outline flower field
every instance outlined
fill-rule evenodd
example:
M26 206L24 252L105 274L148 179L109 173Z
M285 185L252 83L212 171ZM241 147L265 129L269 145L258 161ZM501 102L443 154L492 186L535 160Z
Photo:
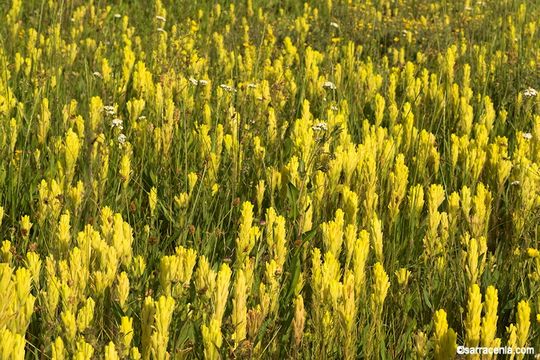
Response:
M529 359L532 355L500 353L462 355L462 349L540 349L540 96L540 3L525 0L447 1L426 0L202 1L170 0L8 0L0 2L0 171L0 359L440 359Z

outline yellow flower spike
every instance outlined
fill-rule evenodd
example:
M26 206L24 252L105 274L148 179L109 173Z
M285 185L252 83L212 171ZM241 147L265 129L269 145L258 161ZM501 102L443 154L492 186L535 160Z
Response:
M112 70L109 64L109 63L108 59L104 58L102 58L101 61L101 74L103 78L103 80L105 84L109 84L111 82L112 78Z
M106 239L107 240L112 233L113 226L113 217L114 213L109 207L105 207L101 209L100 219L101 225L101 232L105 240Z
M482 346L487 347L496 347L500 346L500 339L496 338L497 324L498 318L497 314L498 308L498 293L497 289L493 286L489 286L486 290L485 296L484 309L484 316L482 319L481 338L481 342Z
M266 151L265 147L261 145L261 140L259 136L255 136L253 139L253 148L254 158L257 162L261 164L265 162L265 157Z
M444 360L453 358L455 356L457 348L457 343L456 345L457 338L456 334L453 329L449 328L447 321L447 316L446 312L442 309L435 311L434 320L434 324L435 360Z
M212 270L210 264L205 256L199 257L198 266L195 275L194 282L197 292L203 296L208 297L213 294L216 284L216 272Z
M169 354L167 350L169 339L169 327L172 320L172 317L175 306L175 300L171 297L161 296L155 304L155 326L151 338L151 343L153 358L160 360L164 360L169 358Z
M265 181L260 179L257 185L256 190L257 205L258 213L261 214L262 212L262 204L264 199L265 187Z
M139 118L144 110L146 103L144 99L133 99L128 101L126 105L131 123L136 125Z
M32 280L36 289L40 289L40 281L41 265L42 263L40 257L37 253L33 252L28 252L26 256L27 258L27 267L30 271L32 275Z
M356 192L350 190L349 186L344 186L342 190L342 195L343 207L345 215L346 223L349 224L356 224L357 220L358 207L359 201L358 196Z
M304 327L306 319L306 315L303 298L300 294L295 299L294 303L295 305L295 312L293 322L292 324L295 344L298 347L302 341L304 333Z
M516 328L517 342L517 347L526 347L528 338L529 334L531 309L527 301L521 300L517 307L517 324Z
M47 98L43 98L41 102L40 113L38 123L38 131L37 135L39 144L44 144L46 140L49 131L50 125L51 113L49 109L49 102Z
M76 215L80 209L85 192L84 185L82 181L78 181L76 185L76 186L70 188L68 192L68 197L73 207Z
M131 158L128 154L124 154L121 159L120 163L119 172L120 177L122 181L123 186L125 189L128 185L131 178Z
M428 337L427 336L424 332L420 331L419 332L413 335L414 341L415 342L414 347L415 352L417 360L424 359L426 358L427 354Z
M265 283L269 296L268 307L264 308L274 315L277 315L278 307L280 284L279 280L281 275L281 270L278 265L274 260L270 260L270 262L266 262L265 267ZM251 284L249 277L247 284ZM245 272L248 274L250 272Z
M124 222L121 214L118 213L113 216L113 226L112 245L116 250L118 257L123 265L127 266L131 263L132 255L133 232L131 226L126 222Z
M391 192L390 193L389 203L388 207L390 211L390 217L395 221L396 217L399 212L399 207L402 201L406 194L408 181L408 169L405 163L405 159L404 155L400 153L396 157L394 169L390 174L389 179Z
M380 126L382 122L384 116L385 104L385 99L378 92L375 96L375 124L376 126Z
M130 351L129 358L129 359L134 360L140 360L142 357L140 353L138 348L136 347L132 347Z
M17 296L17 300L18 304L22 305L26 303L27 298L30 293L31 289L32 275L28 269L24 268L18 268L15 273L15 278L14 278L16 294Z
M76 349L75 353L73 357L74 360L91 360L94 353L94 347L91 345L85 342L84 339L79 339L76 344Z
M382 223L378 217L376 212L371 219L370 230L370 235L372 242L372 246L374 250L376 258L379 262L383 262L383 240Z
M343 302L339 308L339 312L343 319L342 329L344 334L349 334L352 336L347 336L344 343L344 349L345 359L356 359L356 326L355 328L356 320L356 306L355 283L354 275L351 271L347 271L344 277L342 291L342 296Z
M176 256L180 259L179 274L179 280L183 286L188 286L190 281L197 258L197 254L195 250L190 248L185 248L182 246L178 246L175 250Z
M4 209L1 205L0 208L0 226L2 225L2 221L4 216Z
M233 306L232 315L232 322L235 330L232 336L233 341L234 339L235 349L246 337L247 311L246 301L247 303L247 291L246 280L243 269L240 269L236 275L234 294L232 302Z
M470 213L471 207L472 197L470 188L466 186L465 185L462 189L461 194L461 207L463 214L468 221Z
M477 284L472 284L469 288L469 296L467 310L467 316L464 322L466 335L465 344L470 347L474 347L478 346L480 338L481 326L480 328L481 321L482 301L480 289Z
M490 191L480 182L477 187L477 192L473 199L474 209L474 214L471 219L472 234L476 237L487 236L487 232L489 223L489 218L491 211L491 206L492 196Z
M152 333L154 326L154 317L156 309L155 301L150 297L146 297L143 304L141 314L141 336L142 354L144 359L148 359L150 357L151 347L151 339Z
M369 254L369 247L370 241L368 232L365 230L361 230L357 239L354 246L353 261L353 266L355 278L355 292L360 299L360 294L365 294L365 269Z
M346 252L344 269L349 269L354 252L355 244L357 237L357 230L356 225L348 224L345 230L344 240Z
M22 216L22 217L20 221L20 225L21 233L23 237L28 238L29 234L33 224L30 220L30 217L27 215Z
M121 347L127 354L127 350L130 348L133 338L134 334L133 325L133 321L132 317L122 316L121 321L121 323L119 331L121 336L120 341Z
M327 223L321 224L321 228L323 236L323 242L325 246L326 250L334 255L334 257L339 257L342 247L344 231L344 218L345 214L342 210L338 208L335 213L335 219Z
M478 271L478 258L479 254L478 247L478 240L472 238L467 241L467 264L465 269L468 276L468 280L471 285L477 282L479 276Z
M153 186L150 190L148 197L150 212L150 213L152 217L154 216L158 200L157 189L154 187Z
M144 259L141 255L137 255L133 260L131 264L130 270L133 278L139 279L144 273L146 269L146 263Z
M54 360L64 360L66 357L66 351L64 343L61 337L59 335L52 344L51 351L51 359Z
M180 209L184 209L187 208L189 201L190 197L188 193L184 192L183 192L173 198L176 204Z
M276 143L278 134L278 124L274 108L269 106L268 111L267 130L266 134L267 138L267 144L271 145Z
M56 310L59 302L60 294L60 284L59 280L56 276L56 263L53 257L50 255L46 257L45 266L45 290L41 293L44 299L45 304L45 308L48 319L51 321L56 318Z
M75 337L77 333L77 324L75 316L70 310L67 310L62 312L60 316L64 329L64 333L66 338L69 343L73 344L75 340Z
M218 321L219 326L220 328L227 301L229 292L229 286L231 275L231 270L227 264L222 264L220 269L217 275L216 284L216 288L212 300L214 308L214 313L212 318Z
M60 218L57 233L57 238L60 246L59 248L63 251L67 251L70 245L71 241L71 236L70 215L68 211L60 216Z
M211 191L211 195L214 196L218 193L219 189L219 184L215 183L212 186Z
M514 349L518 346L517 328L514 324L510 324L506 329L506 331L508 335L507 346ZM512 360L514 357L513 353L510 357Z
M385 299L390 285L388 277L381 263L377 262L374 266L373 271L373 275L374 279L372 287L371 302L371 306L372 312L378 320L382 314L384 301Z
M105 273L99 270L98 270L93 273L92 278L92 284L93 290L98 297L101 297L104 293L106 289L109 285L109 281Z
M90 98L89 115L89 123L88 130L93 134L97 133L98 127L102 122L103 116L103 109L104 107L102 99L98 96Z
M395 272L396 277L399 285L405 287L407 287L409 279L411 272L405 268L401 268Z
M127 301L129 294L130 286L129 279L126 273L126 272L123 271L118 275L117 280L117 286L116 290L118 298L118 302L122 311L126 312L128 309L127 305Z
M120 358L113 342L111 341L109 344L104 347L104 359L107 360L119 360Z
M75 167L79 154L81 144L77 135L69 128L65 136L65 151L64 155L65 167L66 183L70 184L75 172Z
M236 263L239 266L244 263L245 258L248 257L255 244L255 242L259 235L259 228L253 225L253 205L249 201L243 202L242 208L239 231L238 232L238 236L236 240L236 247L237 245L236 254L237 256Z
M2 262L9 264L10 263L13 256L11 242L8 240L4 240L0 249L2 260Z
M159 278L160 286L164 294L171 295L172 291L171 289L172 281L176 279L177 275L178 263L178 258L174 256L163 256L160 261L159 272Z
M201 327L201 330L203 339L204 351L205 358L211 360L217 360L221 358L219 352L223 342L220 322L214 319L210 321L208 328L204 323Z
M94 300L90 296L86 301L83 307L80 308L77 314L77 326L80 332L84 332L87 328L91 326L94 318L94 314L95 304Z
M21 360L25 359L25 347L26 343L25 339L22 335L9 331L11 330L4 328L0 328L0 339L3 339L0 343L0 358L5 359L12 359Z

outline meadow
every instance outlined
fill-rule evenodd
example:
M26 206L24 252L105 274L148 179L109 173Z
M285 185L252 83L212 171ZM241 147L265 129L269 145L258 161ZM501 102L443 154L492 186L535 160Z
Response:
M540 89L540 2L521 0L315 0L304 3L296 0L187 1L183 0L1 0L0 6L0 359L454 359L460 347L540 348L540 99L535 88ZM475 359L525 359L533 356L492 354L461 357Z

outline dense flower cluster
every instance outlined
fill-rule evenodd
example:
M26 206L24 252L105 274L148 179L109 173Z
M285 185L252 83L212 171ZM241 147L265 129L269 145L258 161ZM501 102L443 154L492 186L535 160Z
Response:
M353 1L269 2L253 0L227 2L154 0L107 5L104 1L8 1L0 10L0 142L0 359L48 358L57 359L285 358L452 359L458 347L540 347L540 99L537 95L540 54L538 23L540 5L530 1Z

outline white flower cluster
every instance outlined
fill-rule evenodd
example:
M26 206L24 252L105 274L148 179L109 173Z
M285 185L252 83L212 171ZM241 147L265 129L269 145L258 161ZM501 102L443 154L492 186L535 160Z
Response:
M325 81L323 85L323 89L324 88L332 90L336 90L336 85L333 83L329 81Z
M189 77L189 79L188 80L195 86L199 85L204 86L206 86L208 83L208 81L203 79L200 79L198 80L193 77Z
M534 88L530 87L524 91L523 95L527 97L535 97L537 96L537 92Z
M226 84L221 84L220 87L224 90L228 92L237 92L237 90L235 88L230 86Z
M328 129L327 125L328 124L324 122L320 122L311 127L315 131L326 131Z
M107 105L103 107L103 111L107 114L105 115L114 116L116 114L116 110L114 106L110 105Z

